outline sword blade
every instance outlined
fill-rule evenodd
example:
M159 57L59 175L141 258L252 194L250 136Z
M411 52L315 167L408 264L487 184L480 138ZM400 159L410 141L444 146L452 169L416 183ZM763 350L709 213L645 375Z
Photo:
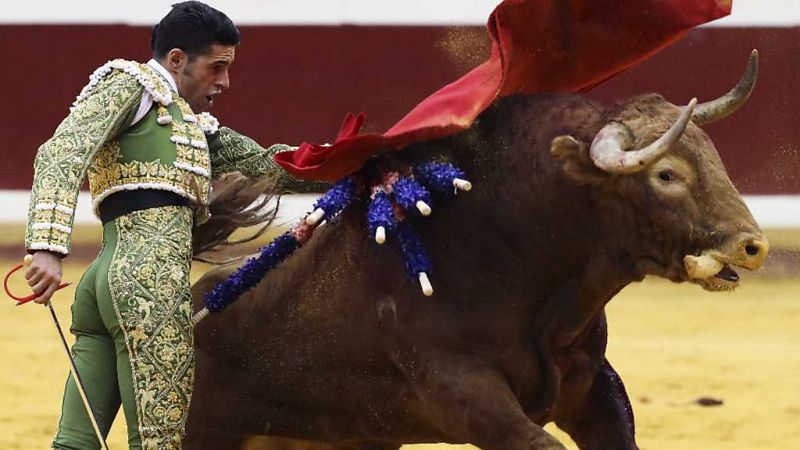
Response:
M59 335L61 342L66 353L70 364L70 370L79 392L81 398L94 430L103 450L109 450L106 442L100 430L94 413L88 400L85 389L74 360L72 356L67 342L55 312L51 303L49 301L47 305L50 311L54 323Z

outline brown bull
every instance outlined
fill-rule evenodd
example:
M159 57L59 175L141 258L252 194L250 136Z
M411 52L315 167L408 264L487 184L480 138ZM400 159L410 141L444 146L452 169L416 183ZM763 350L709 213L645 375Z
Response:
M518 450L562 448L541 426L553 421L584 449L635 449L634 420L622 381L605 357L607 335L604 307L623 287L648 275L693 282L709 290L732 290L739 282L733 267L760 268L768 250L766 240L728 177L713 144L699 126L723 117L743 104L754 85L757 61L754 54L745 77L729 95L713 102L681 108L652 93L610 107L578 95L515 96L497 101L468 131L440 141L417 144L400 153L379 158L377 164L413 163L436 156L452 160L466 171L476 188L449 203L440 201L432 217L413 221L433 258L435 295L427 299L405 275L399 251L391 245L377 246L365 233L363 206L349 208L340 221L320 229L311 242L227 310L200 323L196 329L197 375L186 449L236 449L248 435L270 434L330 442L337 449L396 449L405 443L441 442L474 444L485 450ZM234 269L230 267L208 273L194 288L197 298Z

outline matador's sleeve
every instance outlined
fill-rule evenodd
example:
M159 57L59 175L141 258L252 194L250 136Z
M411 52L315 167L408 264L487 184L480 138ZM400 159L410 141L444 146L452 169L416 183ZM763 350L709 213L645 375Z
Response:
M53 136L38 149L34 164L34 177L29 209L25 243L27 251L46 250L65 255L69 253L74 216L79 190L92 159L105 142L117 136L130 122L138 107L142 97L143 87L133 76L118 70L114 70L109 73L94 77L76 101L69 114L58 127Z
M272 159L276 153L297 149L295 147L283 144L275 144L265 149L252 139L226 127L219 128L207 125L210 121L215 124L215 119L209 115L205 114L200 117L200 124L207 133L213 177L217 178L226 173L239 172L248 177L255 177L270 174L276 175L278 193L300 193L321 192L331 187L326 183L300 180L291 176Z

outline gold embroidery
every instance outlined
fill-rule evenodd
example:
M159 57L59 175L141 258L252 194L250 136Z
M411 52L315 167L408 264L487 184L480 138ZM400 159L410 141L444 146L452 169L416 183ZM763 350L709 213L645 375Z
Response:
M215 172L241 171L249 176L257 176L278 170L282 190L314 191L325 185L297 181L286 174L272 160L273 153L291 148L279 145L266 150L253 141L228 129L218 130L218 121L208 114L195 115L188 104L180 97L174 96L169 86L154 69L144 64L115 59L95 71L76 102L72 112L57 129L55 135L40 148L35 164L35 175L26 241L26 248L46 248L63 253L69 253L70 233L75 212L66 213L54 210L35 210L34 204L58 204L68 211L74 209L79 188L88 169L91 192L96 205L113 192L132 189L162 189L172 191L204 204L208 202L213 155ZM163 164L159 161L121 163L119 143L109 141L124 131L141 97L144 88L158 104L156 121L161 125L170 125L176 160L173 165ZM210 131L219 146L211 151L204 131ZM40 222L61 225L45 229L34 229L29 225ZM199 207L197 221L202 222L207 219L207 210ZM180 114L173 117L166 106L174 103Z
M35 204L60 204L69 209L74 209L77 201L78 192L89 163L107 140L124 129L126 120L134 107L140 101L143 88L133 77L121 71L115 70L98 79L92 87L59 126L52 137L39 148L34 164L35 171L26 236L26 249L47 249L65 254L69 252L70 233L57 229L34 230L31 224L42 221L58 224L69 230L74 219L74 213L62 214L54 210L36 211Z
M96 87L103 79L114 70L124 72L137 81L151 96L154 100L162 105L168 105L172 103L173 97L171 88L165 80L153 70L150 66L133 61L129 61L122 59L115 59L98 68L91 74L89 83L84 87L74 103L73 108L77 107Z
M225 173L237 171L249 177L254 177L272 173L277 174L277 188L281 193L290 192L323 192L331 186L326 183L300 180L293 177L286 172L274 161L273 156L277 153L292 150L296 148L285 144L276 144L265 149L249 137L244 136L226 127L221 127L217 136L212 138L212 165L214 169L213 177L218 177Z
M175 166L183 170L201 175L210 178L211 167L207 142L202 128L193 112L187 102L180 98L176 98L175 102L182 116L183 120L179 121L173 119L171 123L172 133L176 148L176 159Z
M168 190L190 198L196 198L195 185L200 194L205 195L208 191L210 183L205 177L181 170L173 166L162 164L159 160L146 162L134 161L120 164L121 152L118 142L114 141L106 144L94 160L88 172L90 190L96 209L100 202L112 193L121 190L127 190L145 188ZM206 197L202 197L200 201L205 201Z
M189 290L189 275L191 256L192 213L188 208L169 206L137 211L116 219L117 245L109 270L109 285L117 320L123 332L131 363L133 385L143 450L179 450L190 403L194 364L191 317L191 296Z

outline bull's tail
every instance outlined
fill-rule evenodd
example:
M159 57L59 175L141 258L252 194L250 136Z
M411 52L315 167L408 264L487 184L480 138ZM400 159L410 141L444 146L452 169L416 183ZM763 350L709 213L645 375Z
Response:
M252 241L262 235L269 227L276 217L279 198L271 193L275 192L276 180L275 176L265 176L258 178L248 178L238 173L225 174L215 186L207 207L211 216L206 222L196 225L193 231L193 247L194 259L205 262L218 263L229 261L220 251L228 247ZM259 227L249 235L232 241L231 236L238 228ZM271 208L267 206L273 198L277 200Z

